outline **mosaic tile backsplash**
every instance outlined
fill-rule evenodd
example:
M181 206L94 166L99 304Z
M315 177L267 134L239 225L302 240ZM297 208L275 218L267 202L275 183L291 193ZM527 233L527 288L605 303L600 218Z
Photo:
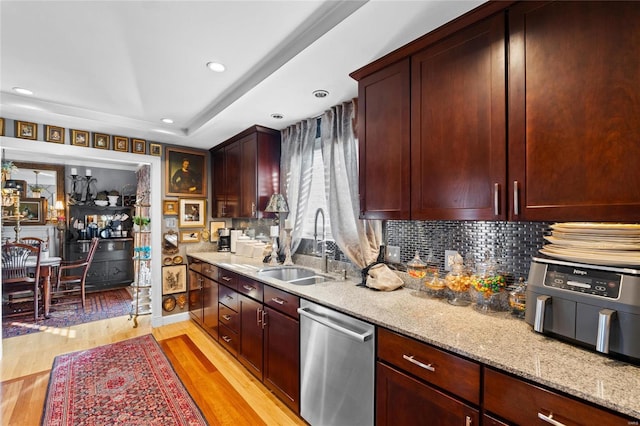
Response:
M531 259L543 245L545 231L549 230L550 222L509 222L487 221L386 221L384 229L387 245L400 247L401 262L405 263L413 258L417 249L423 261L427 259L431 252L433 261L436 261L444 271L445 250L456 250L465 258L471 257L476 263L481 262L487 253L494 257L503 271L508 273L516 282L519 277L527 279Z

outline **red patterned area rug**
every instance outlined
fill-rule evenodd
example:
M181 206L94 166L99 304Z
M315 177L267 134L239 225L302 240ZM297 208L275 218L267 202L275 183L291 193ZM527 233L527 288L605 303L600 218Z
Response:
M151 334L87 350L61 355L55 358L51 372L41 424L46 426L69 425L207 425L205 419L175 372L153 336Z

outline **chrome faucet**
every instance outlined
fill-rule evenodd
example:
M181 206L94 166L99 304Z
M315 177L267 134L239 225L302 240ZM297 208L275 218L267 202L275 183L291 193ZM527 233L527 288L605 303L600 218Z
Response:
M314 243L313 254L320 254L322 260L322 272L327 273L328 269L327 261L326 242L326 229L325 216L324 212L322 208L318 208L315 213L314 230ZM320 241L320 253L318 253L317 249L318 243L318 219L321 214L322 216L322 238Z

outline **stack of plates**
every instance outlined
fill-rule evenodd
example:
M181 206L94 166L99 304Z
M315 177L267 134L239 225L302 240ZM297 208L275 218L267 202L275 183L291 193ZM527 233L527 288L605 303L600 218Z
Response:
M553 234L543 237L549 242L539 252L551 257L572 261L601 265L618 266L640 266L640 224L600 223L576 222L574 223L558 223L551 226Z

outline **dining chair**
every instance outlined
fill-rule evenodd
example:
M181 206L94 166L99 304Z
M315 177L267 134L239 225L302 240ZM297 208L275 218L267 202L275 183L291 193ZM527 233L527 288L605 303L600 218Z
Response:
M39 300L42 296L40 289L40 247L35 247L27 244L17 243L4 243L1 248L2 258L2 290L3 304L5 298L9 309L18 300L22 300L23 296L28 293L28 299L33 298L33 303L34 319L37 320L39 315ZM26 311L19 311L4 315L9 316L21 315Z
M86 290L85 281L95 253L98 247L99 242L99 238L92 238L87 254L86 258L73 261L62 261L59 267L55 285L51 292L51 297L56 305L60 305L76 303L80 300L84 309L86 301Z
M21 237L19 242L24 244L41 247L41 251L42 250L48 249L49 243L49 239L47 236L47 240L36 237Z

